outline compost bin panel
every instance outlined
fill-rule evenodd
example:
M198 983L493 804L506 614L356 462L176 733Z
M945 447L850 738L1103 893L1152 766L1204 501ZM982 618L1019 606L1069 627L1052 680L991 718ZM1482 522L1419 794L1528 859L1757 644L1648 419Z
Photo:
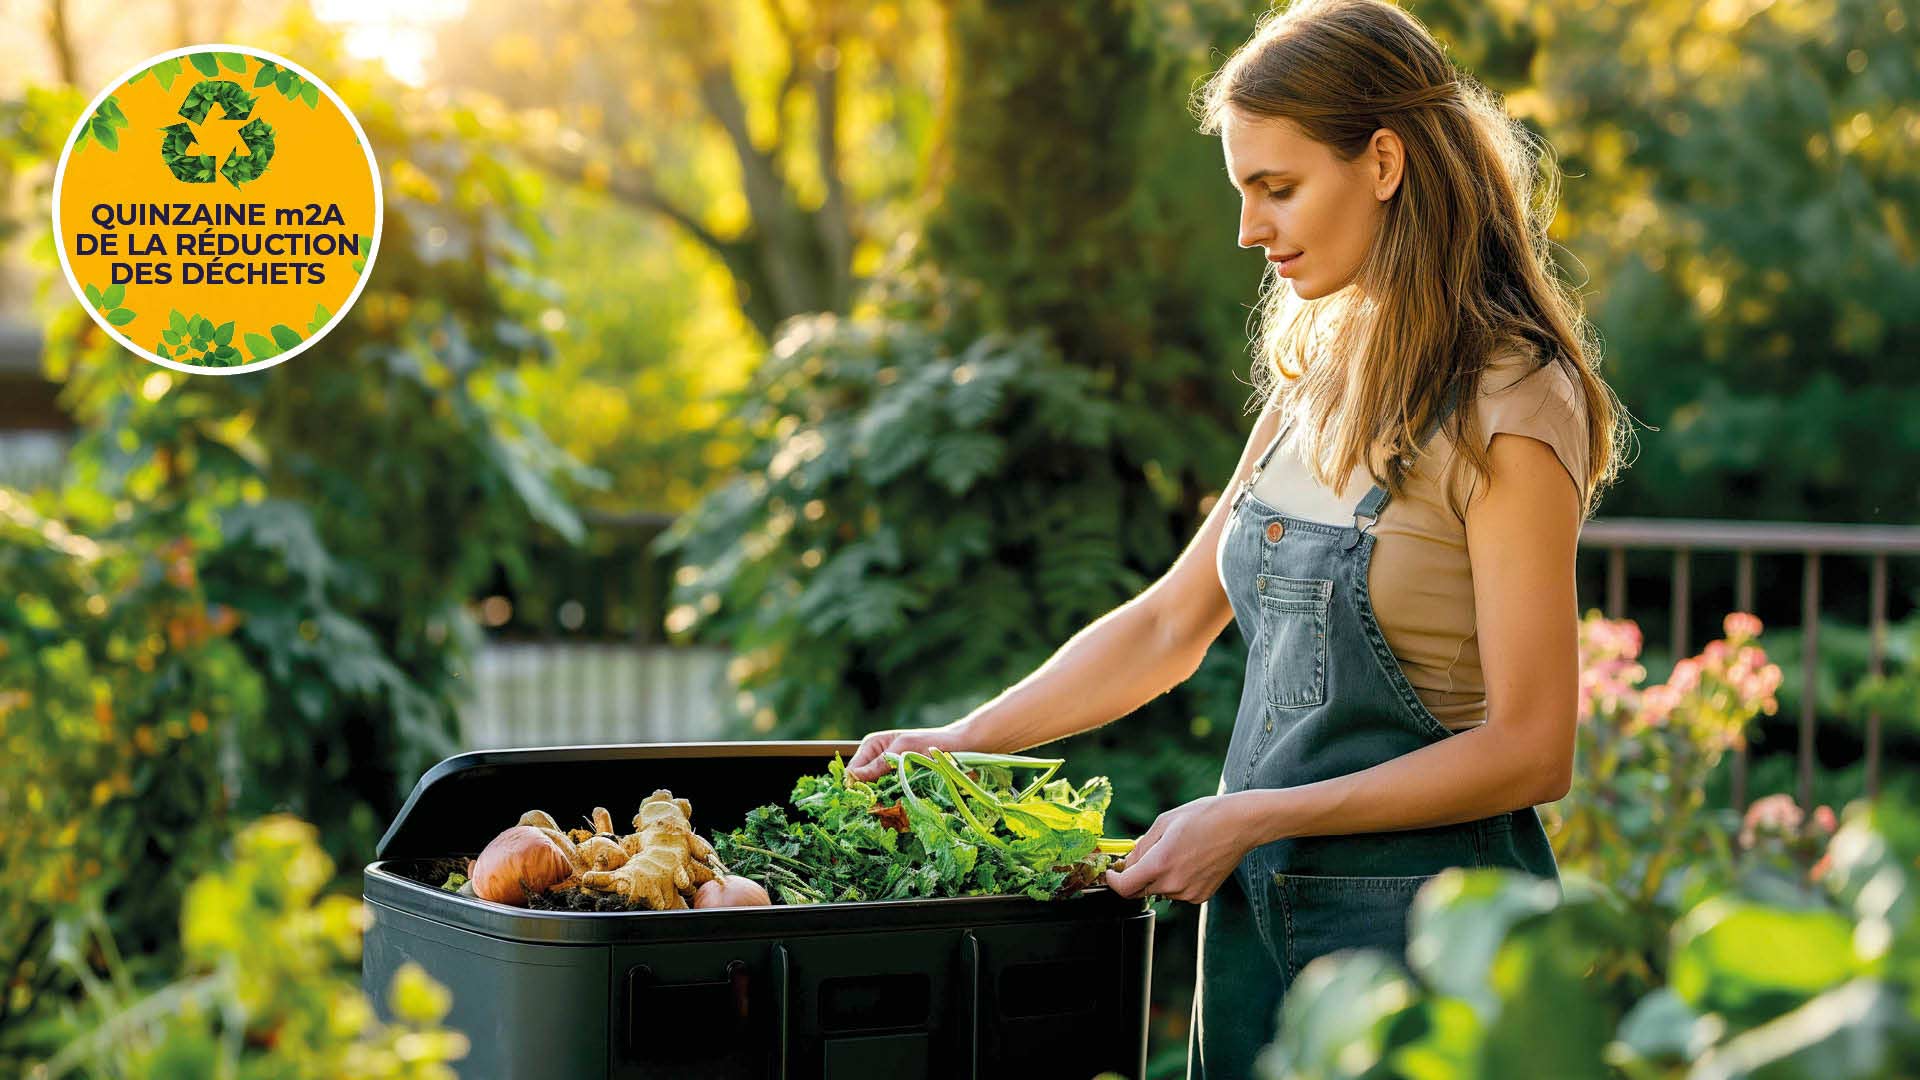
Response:
M467 1034L473 1050L456 1067L461 1080L523 1080L530 1077L607 1075L609 1042L606 1002L609 957L606 947L537 945L506 941L452 928L369 901L370 919L363 951L363 984L373 997L379 1016L392 1016L387 995L395 969L410 959L452 991L452 1006L444 1025Z

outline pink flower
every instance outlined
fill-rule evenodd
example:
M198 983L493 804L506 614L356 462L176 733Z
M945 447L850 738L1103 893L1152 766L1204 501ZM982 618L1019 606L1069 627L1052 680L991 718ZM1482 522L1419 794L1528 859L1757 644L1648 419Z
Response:
M1669 684L1663 684L1648 689L1641 699L1642 711L1640 721L1643 726L1664 726L1674 708L1680 703L1682 694Z
M1837 831L1837 821L1834 812L1830 806L1822 804L1814 810L1813 822L1816 827L1823 832L1831 834Z
M1727 639L1737 642L1758 637L1762 631L1762 622L1750 612L1734 612L1727 614L1723 620L1723 631Z
M1666 684L1678 695L1690 692L1699 686L1702 666L1697 658L1686 658L1677 662Z
M1632 620L1610 620L1591 615L1582 621L1579 627L1581 652L1591 657L1590 663L1613 659L1630 660L1637 656L1642 644L1639 628Z
M1756 841L1757 834L1762 831L1792 834L1798 830L1803 819L1803 813L1791 795L1776 793L1756 800L1749 806L1744 816L1739 841L1742 848L1751 848Z

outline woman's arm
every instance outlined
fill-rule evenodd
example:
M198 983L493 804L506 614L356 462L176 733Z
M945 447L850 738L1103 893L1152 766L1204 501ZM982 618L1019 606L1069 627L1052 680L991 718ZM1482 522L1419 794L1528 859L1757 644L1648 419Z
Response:
M966 745L1003 752L1016 752L1103 725L1130 713L1192 676L1233 613L1218 575L1216 556L1232 496L1278 431L1278 417L1271 398L1251 431L1236 470L1194 537L1166 574L1136 597L1078 632L1039 668L958 722Z
M1459 823L1562 798L1570 786L1578 694L1577 621L1574 569L1580 510L1573 482L1547 443L1503 431L1489 445L1494 482L1467 507L1466 523L1480 641L1488 689L1488 723L1358 772L1296 787L1250 790L1204 798L1164 813L1140 841L1121 872L1108 872L1107 883L1124 896L1152 893L1195 902L1209 898L1250 848L1283 837L1391 831Z
M1575 485L1547 443L1532 438L1502 431L1489 444L1494 482L1466 510L1467 539L1489 708L1487 723L1390 761L1350 775L1268 793L1280 797L1265 806L1250 806L1265 838L1380 831L1463 822L1562 798L1570 788L1578 701L1577 614L1574 571L1580 513Z

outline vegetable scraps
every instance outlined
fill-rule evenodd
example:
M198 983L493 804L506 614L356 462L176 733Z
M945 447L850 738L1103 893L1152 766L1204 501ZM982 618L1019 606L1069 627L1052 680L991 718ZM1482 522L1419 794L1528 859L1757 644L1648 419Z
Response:
M770 903L764 891L752 882L737 879L714 855L711 845L691 829L691 803L661 788L643 800L632 820L634 833L617 834L610 811L596 806L590 819L593 828L562 832L552 817L539 809L526 811L517 824L497 835L471 864L467 874L452 873L442 888L494 902L547 909L611 911L685 909L691 906L742 906Z
M800 777L789 800L802 817L798 821L772 803L749 812L742 827L714 836L715 851L736 871L763 883L785 904L1016 894L1043 900L1064 898L1096 883L1114 858L1132 850L1133 841L1100 837L1113 790L1106 777L1093 777L1081 786L1053 778L1065 759L934 750L885 756L896 768L868 783L849 777L838 754L825 773Z

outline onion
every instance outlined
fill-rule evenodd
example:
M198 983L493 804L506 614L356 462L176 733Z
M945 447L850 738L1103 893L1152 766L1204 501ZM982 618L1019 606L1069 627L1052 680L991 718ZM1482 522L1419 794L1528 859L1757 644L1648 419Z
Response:
M542 892L572 875L571 863L561 848L537 827L517 825L502 832L491 841L474 862L470 878L476 895L483 899L519 906L527 904L527 891Z
M768 906L771 902L767 891L755 881L740 875L727 875L716 878L701 885L695 895L693 908Z

